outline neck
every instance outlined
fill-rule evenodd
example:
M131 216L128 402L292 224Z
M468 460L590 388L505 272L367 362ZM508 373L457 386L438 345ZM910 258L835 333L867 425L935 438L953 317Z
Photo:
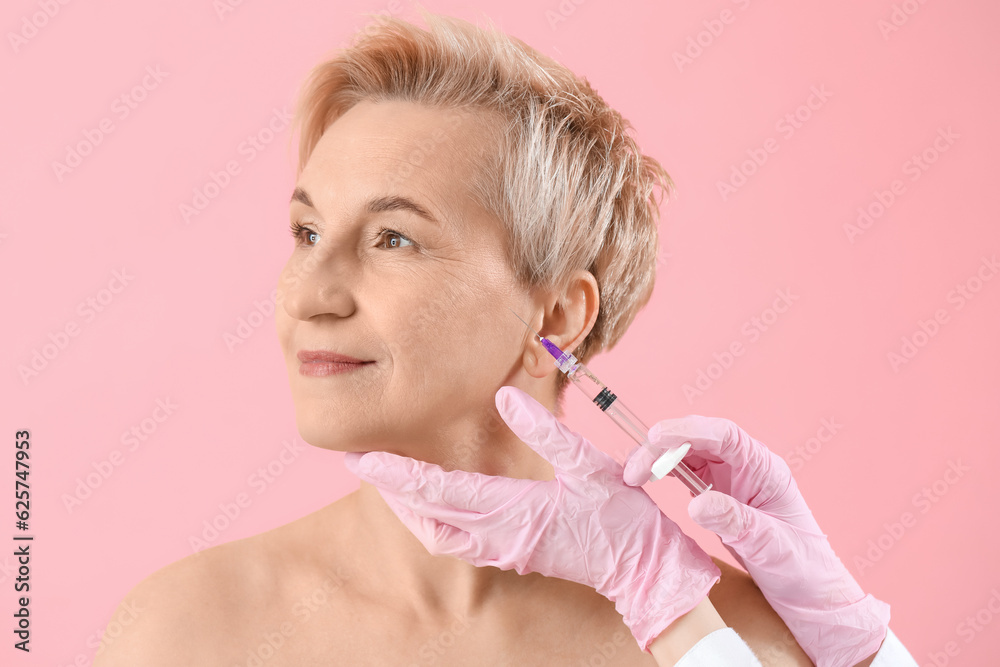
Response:
M344 538L358 557L364 571L371 573L371 595L381 597L384 603L396 604L425 618L448 622L456 617L467 618L476 614L498 597L498 592L520 587L539 587L546 578L533 574L522 576L511 570L503 570L493 567L477 567L455 557L432 555L399 518L373 485L362 481L359 489L345 498L348 521ZM527 479L547 480L553 478L552 466L515 435L493 409L492 415L466 424L470 433L488 433L486 438L460 440L464 442L483 442L460 450L428 452L426 456L410 455L448 470L458 469L490 475ZM485 419L499 424L482 423Z

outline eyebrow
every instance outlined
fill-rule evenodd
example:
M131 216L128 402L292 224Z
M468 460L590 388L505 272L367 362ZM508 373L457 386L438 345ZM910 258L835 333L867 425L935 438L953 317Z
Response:
M365 205L368 212L374 214L388 211L399 210L409 211L434 224L439 225L439 221L424 207L411 199L400 195L385 195L370 199ZM302 187L296 187L293 192L289 203L297 201L311 208L316 208L307 192Z

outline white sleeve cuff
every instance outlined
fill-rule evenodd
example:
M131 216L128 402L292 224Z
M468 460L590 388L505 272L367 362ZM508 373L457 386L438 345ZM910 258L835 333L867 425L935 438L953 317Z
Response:
M708 634L697 643L677 662L675 667L761 667L761 663L733 628L727 627ZM896 636L887 628L886 636L881 647L870 667L919 667L918 664Z
M891 628L887 628L886 636L880 648L871 664L871 667L918 667L918 663L915 660L891 630Z
M760 663L749 647L736 632L733 628L728 627L711 632L697 643L676 663L675 667L762 667Z

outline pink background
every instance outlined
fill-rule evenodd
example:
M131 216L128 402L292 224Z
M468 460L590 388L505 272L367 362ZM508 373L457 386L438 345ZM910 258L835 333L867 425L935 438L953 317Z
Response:
M991 665L1000 649L1000 606L1000 561L994 529L998 490L1000 280L982 263L1000 251L996 177L1000 8L989 2L686 2L452 2L426 0L427 9L478 21L487 18L583 75L634 124L642 150L660 159L677 183L680 194L665 210L657 291L620 346L591 365L648 423L692 413L728 417L786 459L832 545L865 590L893 605L891 626L921 664ZM0 272L4 286L3 434L31 429L33 650L29 657L13 650L8 629L0 653L3 664L89 665L100 633L124 593L153 571L193 552L188 542L243 492L253 501L212 544L253 535L300 517L356 488L339 455L305 447L288 466L273 463L297 432L272 318L252 314L268 298L291 245L286 228L295 157L275 109L288 111L305 73L366 22L363 11L416 17L405 2L243 2L221 18L208 0L163 3L73 2L48 20L35 0L4 4L2 201L0 205ZM684 488L670 480L647 488L668 514L714 555L731 558L716 538L689 522ZM571 392L566 422L608 450L622 446L622 434ZM231 160L241 169L188 225L178 211ZM104 119L114 127L74 170L59 179L53 168ZM0 550L0 607L8 628L14 606L12 546ZM123 119L117 99L142 83L148 67L167 73ZM895 199L852 243L845 230L864 208L887 200L897 179ZM70 512L63 502L97 467L112 473ZM3 499L12 526L13 450L8 443ZM18 368L46 349L51 357L38 375L22 380ZM904 336L920 345L912 359L894 368L888 353L901 353ZM150 434L131 452L120 438L143 421ZM236 332L242 318L258 325L231 351L223 337ZM736 169L750 175L724 199L718 188ZM240 145L258 132L268 143L251 161ZM797 297L783 314L767 312L780 289ZM151 420L158 398L177 406L162 424ZM33 21L44 25L20 46L9 40ZM116 294L106 290L120 270L132 278ZM261 485L255 471L269 465L280 473ZM704 394L685 397L702 370ZM79 307L89 299L105 300L97 314ZM966 283L971 297L959 307L956 288ZM734 340L743 344L741 356L724 359ZM770 323L752 340L753 317ZM935 328L926 324L940 309L947 320ZM978 613L984 630L961 624ZM793 133L781 119L799 113ZM926 151L926 171L912 161Z

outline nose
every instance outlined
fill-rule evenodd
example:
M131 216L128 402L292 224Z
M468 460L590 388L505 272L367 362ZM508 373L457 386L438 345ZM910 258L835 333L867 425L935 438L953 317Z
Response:
M346 261L338 261L334 254L317 246L302 261L290 261L281 275L279 294L285 311L293 318L304 321L327 314L345 317L353 313L356 308L354 297L354 273Z

